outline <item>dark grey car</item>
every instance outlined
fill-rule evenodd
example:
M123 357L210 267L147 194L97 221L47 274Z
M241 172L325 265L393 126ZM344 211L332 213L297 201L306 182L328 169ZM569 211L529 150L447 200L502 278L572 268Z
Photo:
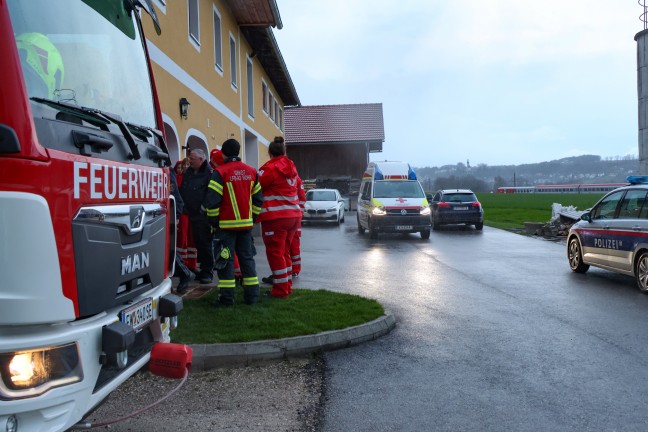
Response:
M465 224L474 225L477 230L483 230L483 208L475 195L470 189L448 189L437 191L430 202L433 229L438 229L441 225L450 224Z

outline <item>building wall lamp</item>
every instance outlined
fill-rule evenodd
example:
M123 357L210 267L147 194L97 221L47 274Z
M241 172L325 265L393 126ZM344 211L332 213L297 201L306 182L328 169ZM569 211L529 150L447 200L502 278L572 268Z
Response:
M183 119L187 119L188 117L188 113L190 102L184 97L179 100L180 112L180 114Z

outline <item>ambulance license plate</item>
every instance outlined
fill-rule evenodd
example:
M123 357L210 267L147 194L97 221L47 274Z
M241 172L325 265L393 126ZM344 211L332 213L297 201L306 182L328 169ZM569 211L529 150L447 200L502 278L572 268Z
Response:
M413 228L412 226L404 225L398 225L394 228L397 230L402 231L408 230L412 230Z
M124 323L132 327L136 330L140 330L153 320L153 311L152 298L147 298L125 309L120 312L120 320Z

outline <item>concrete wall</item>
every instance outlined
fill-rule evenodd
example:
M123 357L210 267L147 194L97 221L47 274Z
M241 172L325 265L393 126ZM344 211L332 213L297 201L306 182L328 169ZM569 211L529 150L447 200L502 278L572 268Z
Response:
M637 76L638 80L637 84L638 94L638 150L640 166L640 175L648 175L648 38L648 30L644 30L635 36L637 43Z

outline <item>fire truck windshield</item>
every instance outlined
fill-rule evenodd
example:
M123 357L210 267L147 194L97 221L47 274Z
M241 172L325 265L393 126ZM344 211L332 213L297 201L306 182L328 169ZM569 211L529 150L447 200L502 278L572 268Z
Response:
M137 12L128 7L130 1L118 0L7 0L27 90L30 98L41 98L110 113L126 122L149 128L156 128L152 88L142 40L136 19ZM36 118L55 118L57 111L50 106L37 103L32 100L32 109Z

